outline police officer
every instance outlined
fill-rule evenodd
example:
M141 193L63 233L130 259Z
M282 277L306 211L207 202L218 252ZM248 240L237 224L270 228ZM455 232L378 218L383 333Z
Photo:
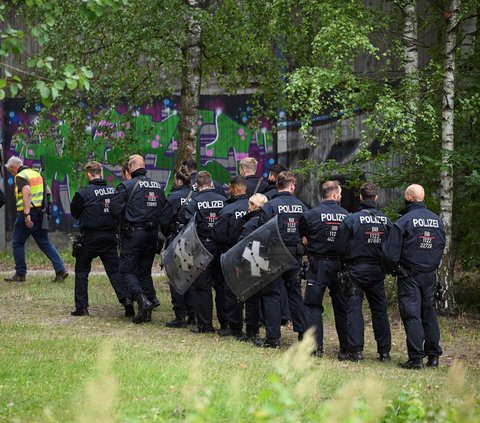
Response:
M280 300L280 284L284 282L287 292L293 325L293 329L301 340L307 327L299 274L302 256L304 251L298 229L300 217L307 209L305 205L293 195L295 188L295 178L292 172L285 172L279 173L277 183L279 193L266 203L262 209L260 216L259 223L261 225L267 222L274 216L278 216L278 223L283 242L290 252L297 260L296 264L284 272L281 277L274 281L262 291L262 296L266 336L266 340L257 340L255 345L261 347L280 348L280 327L281 323Z
M85 170L89 183L88 187L80 189L74 196L70 206L72 216L76 219L80 219L80 229L82 235L80 239L81 245L76 252L75 275L75 310L71 312L71 316L79 316L88 315L88 276L91 269L91 262L96 257L100 257L108 277L120 303L124 305L126 317L134 317L133 303L124 285L118 272L119 259L117 253L116 222L112 217L109 210L110 201L115 191L114 187L108 187L102 173L102 165L94 160L85 164Z
M340 353L347 352L346 323L347 319L346 312L346 301L337 276L341 269L341 263L334 250L334 244L338 229L341 223L347 216L348 212L340 206L342 188L337 180L324 182L321 187L322 201L320 205L313 209L306 211L300 219L299 231L301 236L306 238L308 242L306 248L308 255L309 264L304 302L308 328L314 326L316 330L316 339L317 347L315 355L320 357L323 353L323 298L326 288L329 288L335 319L335 324L340 346Z
M181 171L176 173L175 181L175 185L172 189L167 199L172 208L174 219L174 227L168 242L171 242L176 235L180 232L183 227L179 222L179 216L183 211L192 197L192 192L190 185L191 180L189 175ZM177 293L171 285L169 285L172 305L175 315L174 319L166 323L166 327L177 328L183 328L195 322L195 315L193 305L193 290L191 286L184 294Z
M13 230L12 243L16 272L10 277L3 279L8 282L22 282L26 280L27 268L25 258L25 244L30 235L32 236L39 247L42 251L50 260L55 270L56 275L52 282L59 282L64 280L68 277L69 273L65 270L65 266L56 249L49 240L48 234L48 230L42 227L43 211L46 207L43 201L48 201L50 191L39 172L24 165L21 159L12 155L6 164L6 168L15 178L15 184L16 204L17 214Z
M418 369L423 368L423 357L428 356L427 366L437 368L439 363L439 356L443 353L439 344L440 336L440 330L433 301L436 278L435 273L440 264L445 244L445 232L442 220L435 214L426 208L424 201L425 193L422 185L412 184L405 190L406 213L396 221L384 246L384 258L387 270L391 271L397 268L398 297L399 307L407 338L408 360L398 366L408 369Z
M226 202L225 207L219 212L219 218L215 224L213 233L215 241L221 254L225 252L237 243L243 223L242 218L247 214L248 208L248 198L246 194L246 184L244 178L240 176L234 176L230 179L229 186L229 192L231 196ZM239 302L229 287L223 280L225 292L225 309L227 321L227 326L217 332L221 336L231 336L242 337L243 317L243 304Z
M117 188L110 202L110 211L114 217L120 218L123 223L119 272L131 295L138 304L139 308L131 322L141 323L152 318L150 313L157 302L151 274L152 265L157 250L158 234L159 226L165 237L169 234L173 216L170 205L166 200L160 183L147 177L144 160L140 155L134 155L129 158L129 172L132 179L123 181Z
M270 199L275 195L278 193L277 182L278 175L282 172L287 170L288 169L284 166L280 164L274 164L270 167L269 171L268 182L268 186L266 189L264 193L267 198Z
M383 362L390 360L391 338L390 327L387 312L387 303L384 285L384 271L382 265L382 244L385 240L391 223L385 215L377 209L378 190L375 184L367 182L360 187L360 210L344 219L339 229L335 242L335 250L341 258L348 272L349 282L345 292L347 303L347 326L348 354L339 353L338 360L345 360L358 361L363 360L364 336L364 322L362 310L363 296L366 295L372 314L372 321L375 338L377 345L378 359Z
M213 230L215 222L218 220L220 211L225 206L225 198L223 195L216 193L212 186L212 178L209 172L205 171L201 171L196 175L198 194L194 196L187 206L183 217L180 217L180 222L185 224L194 216L198 236L200 240L205 247L214 257L207 267L200 275L193 284L194 296L194 304L197 320L197 326L190 330L194 333L205 333L214 332L212 321L213 304L212 291L213 286L216 290L216 299L217 317L223 329L226 325L225 306L225 300L223 287L217 284L219 279L215 279L215 273L221 272L220 267L218 249L213 238Z
M193 160L189 159L182 162L182 171L186 173L190 176L191 181L190 183L190 187L192 191L196 192L198 191L197 182L198 168L197 163ZM217 182L212 179L211 187L213 191L225 197L226 198L225 190L223 185Z
M257 193L262 193L266 191L268 187L267 181L266 183L263 177L259 178L256 175L258 163L256 159L252 157L246 157L241 159L239 163L239 170L240 176L244 176L247 187L247 196L249 197Z

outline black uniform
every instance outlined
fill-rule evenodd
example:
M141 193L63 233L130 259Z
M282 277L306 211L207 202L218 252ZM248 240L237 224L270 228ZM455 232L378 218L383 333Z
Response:
M174 228L170 240L172 240L182 229L183 225L179 223L178 218L179 214L183 211L190 200L193 192L189 184L177 187L173 187L167 199L172 208L174 219ZM176 319L179 321L185 321L188 316L190 322L195 321L195 316L193 302L193 289L190 287L184 294L180 294L175 291L171 285L169 285L171 296L171 300Z
M386 239L391 223L385 215L377 209L374 201L361 202L361 210L348 216L343 222L338 231L335 243L335 250L348 269L352 283L346 291L347 303L347 330L348 348L350 353L362 353L364 346L364 323L362 309L363 296L365 292L371 310L373 327L378 353L383 354L389 353L391 348L391 334L387 311L387 303L384 285L385 274L382 265L382 244Z
M275 197L264 205L260 215L259 226L265 223L278 214L278 223L283 242L293 256L297 258L297 263L283 273L281 277L269 284L262 292L263 309L267 339L276 340L280 338L281 313L280 308L280 284L284 283L287 291L294 332L298 332L301 338L307 327L299 274L303 252L303 247L298 230L300 216L308 209L301 201L287 191L280 191Z
M100 257L111 284L119 300L122 304L130 297L118 271L119 261L117 253L116 222L110 213L109 206L114 193L116 189L108 186L105 180L99 178L90 181L88 186L79 190L73 197L70 207L72 216L80 221L81 238L80 242L81 246L77 253L75 265L75 305L78 310L87 309L89 305L88 298L88 278L91 268L91 263L94 258Z
M269 200L273 198L278 192L278 188L277 187L276 182L274 182L268 181L268 185L266 189L263 193Z
M435 272L440 264L445 244L445 232L442 220L435 214L426 208L424 202L416 202L408 205L405 214L394 223L384 247L384 258L389 271L394 270L399 263L405 271L405 275L398 275L398 298L400 312L407 336L407 346L409 358L413 360L419 360L426 356L441 356L442 350L439 344L440 332L433 300L436 279Z
M333 248L338 229L349 213L334 200L323 200L319 206L311 210L306 211L300 219L299 231L301 236L305 236L308 241L306 249L308 254L309 264L304 303L308 327L316 326L316 335L317 349L323 352L323 297L328 286L335 318L335 324L341 350L346 351L348 346L346 331L346 300L338 280L338 273L341 269L341 263Z
M214 238L221 253L226 251L237 243L244 221L241 219L248 213L248 197L244 194L236 197L233 197L226 201L227 205L220 211L218 219L214 227ZM227 321L231 334L240 336L242 331L243 323L243 304L239 302L229 286L224 283L225 295L225 310Z
M151 275L152 266L156 251L159 228L166 237L170 233L173 215L170 204L166 201L163 190L159 182L152 180L146 176L147 171L143 168L133 171L131 180L124 181L118 186L112 199L110 208L113 215L122 219L124 228L122 236L119 272L127 286L130 293L139 303L143 295L151 302L156 300L156 294Z
M212 317L213 302L212 295L212 286L216 291L216 298L215 298L217 313L217 317L220 323L221 327L225 327L227 322L225 314L225 298L220 267L218 249L213 238L213 227L219 217L219 213L225 204L225 197L217 193L212 189L206 189L199 192L190 202L185 210L184 216L180 218L181 223L186 224L195 214L197 234L200 240L206 248L214 257L214 258L193 284L194 300L194 306L197 318L199 332L213 332Z
M5 204L6 200L5 201L5 196L2 190L0 188L0 209Z
M266 183L264 179L265 178L259 178L255 175L249 175L249 176L244 177L247 188L246 193L248 197L252 196L256 193L262 193L266 191L268 187L267 181Z

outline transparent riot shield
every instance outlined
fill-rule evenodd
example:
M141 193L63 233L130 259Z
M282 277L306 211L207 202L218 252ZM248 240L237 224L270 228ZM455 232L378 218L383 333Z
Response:
M163 265L170 283L176 292L180 294L184 294L201 273L208 265L213 258L212 254L204 247L197 234L194 216L163 252Z
M221 255L221 266L226 282L239 300L244 301L280 276L283 272L296 263L296 259L292 256L284 244L279 231L277 215L265 224L246 237L225 253Z

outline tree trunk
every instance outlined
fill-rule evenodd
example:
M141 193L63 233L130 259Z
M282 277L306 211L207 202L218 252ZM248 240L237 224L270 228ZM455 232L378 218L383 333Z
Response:
M196 148L196 143L198 136L198 111L200 103L201 82L202 74L202 29L199 14L205 6L205 1L189 0L185 0L189 10L187 21L187 33L185 46L182 50L183 61L181 87L181 111L179 125L179 141L176 158L175 167L175 173L181 168L181 163L185 160L195 158Z
M460 0L451 0L450 5L450 10L445 14L446 20L445 55L443 93L442 126L442 155L441 188L440 195L441 217L444 223L446 232L446 244L444 254L439 271L440 281L447 292L442 305L442 309L448 312L453 312L455 309L455 304L453 292L453 278L455 259L455 255L452 246L452 223L453 201L453 165L451 157L454 150L454 110L455 88L455 64L456 42L459 16Z
M416 0L405 0L403 10L405 21L403 34L404 46L404 51L406 59L405 62L405 73L408 75L414 75L418 73L418 33L417 14L416 10L417 4Z

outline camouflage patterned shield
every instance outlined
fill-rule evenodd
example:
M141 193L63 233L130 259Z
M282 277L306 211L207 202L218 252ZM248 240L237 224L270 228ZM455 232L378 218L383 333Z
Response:
M174 239L164 251L162 256L164 268L170 283L176 292L180 294L184 294L201 273L208 265L213 258L212 254L204 247L197 234L194 216L185 227Z
M280 276L283 272L296 263L296 259L292 256L284 244L279 231L277 218L276 216L249 235L221 256L221 264L223 273L226 281L232 291L240 301L244 301Z

